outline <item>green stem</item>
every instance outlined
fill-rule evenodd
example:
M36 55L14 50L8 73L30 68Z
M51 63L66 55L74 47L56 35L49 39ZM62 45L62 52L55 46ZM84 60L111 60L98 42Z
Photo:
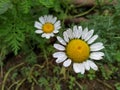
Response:
M15 90L18 90L21 85L23 84L26 79L25 77L24 79L19 82L21 83L18 83Z
M0 56L0 66L1 72L0 70L1 74L1 78L3 78L3 59L5 58L6 52L6 47L5 46L1 49Z
M120 37L114 37L112 38L119 39L120 39Z
M36 64L31 68L29 76L30 75L31 76L33 71L35 67L39 67L40 69L44 67L45 66L41 66L38 64Z
M46 69L47 68L48 70L48 59L47 54L45 48L43 48L44 57L46 61L47 65Z
M79 14L74 16L74 18L78 17L83 16L89 13L93 10L95 9L96 5L94 6L90 9L89 10Z
M31 69L29 75L30 79L32 80L37 84L38 84L37 80L35 78L32 73L33 73L35 67L37 67L41 69L45 66L44 65L42 66L38 64L35 64ZM33 87L31 85L31 90L32 90Z
M82 86L76 81L75 82L78 86L80 89L81 90L83 90Z
M43 51L45 59L48 60L46 50L44 49Z
M17 81L13 83L12 83L8 89L9 90L11 90L12 87L20 82L21 81Z
M100 80L101 79L98 79L96 80L105 86L109 88L109 90L114 90L114 88L110 85L106 83L105 82Z
M3 78L3 68L1 64L1 78Z
M5 90L5 84L8 76L12 71L21 66L25 64L23 63L21 63L17 65L9 69L9 70L5 75L4 79L3 80L2 86L2 90Z
M31 77L36 84L39 84L37 80L36 80L34 76L31 76Z
M34 90L34 81L31 86L31 90Z

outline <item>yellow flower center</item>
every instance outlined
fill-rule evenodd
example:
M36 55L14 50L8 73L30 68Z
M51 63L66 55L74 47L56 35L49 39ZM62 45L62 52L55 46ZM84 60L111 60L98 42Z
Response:
M43 25L43 29L44 33L51 33L54 29L54 25L51 23L46 23Z
M79 63L84 61L88 59L90 51L89 47L87 43L79 39L74 39L72 40L68 43L68 44L66 48L66 52L68 56L68 58L69 58L74 62L75 62Z

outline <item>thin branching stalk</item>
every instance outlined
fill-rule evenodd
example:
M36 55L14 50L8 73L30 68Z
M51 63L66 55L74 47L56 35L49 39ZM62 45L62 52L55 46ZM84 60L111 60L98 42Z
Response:
M25 82L26 78L24 78L24 79L20 81L17 85L15 90L19 90L19 87Z
M11 90L12 87L20 82L20 80L17 81L13 83L9 86L8 90Z
M1 78L3 78L3 69L2 64L0 70L1 68Z
M45 66L44 65L42 66L38 64L35 64L31 69L29 75L30 79L32 79L37 85L38 83L34 76L33 75L33 71L35 67L37 67L41 69Z
M108 84L104 82L99 79L97 79L98 82L102 84L108 88L110 89L108 90L113 90L115 89Z
M82 90L82 86L75 80L76 86L77 84L80 89L81 90Z
M45 61L46 59L47 67L45 68L49 69L48 64L49 66L49 63L46 50L45 51L45 47L43 50Z
M96 5L94 6L90 9L89 10L79 14L74 16L74 18L78 17L83 16L89 13L93 10L95 9Z
M39 84L35 77L33 76L31 76L31 77L36 84Z
M31 90L34 90L34 83L35 85L34 81L31 86Z
M5 84L8 77L11 72L17 68L25 64L26 63L21 63L9 69L7 73L6 73L4 78L3 81L2 86L2 90L5 90Z
M40 69L44 67L44 65L42 66L38 64L35 64L31 69L29 75L30 78L32 75L32 73L35 67L41 68Z

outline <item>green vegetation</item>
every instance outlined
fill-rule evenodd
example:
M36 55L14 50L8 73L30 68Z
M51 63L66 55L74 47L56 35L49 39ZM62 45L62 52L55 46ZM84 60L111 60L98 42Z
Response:
M99 85L93 90L98 90L98 87L101 87L100 90L120 90L120 51L120 0L116 0L117 3L111 3L115 0L108 0L109 2L107 5L104 1L106 0L96 0L95 4L91 6L78 5L74 5L71 0L0 0L0 65L1 69L0 82L0 90L74 90L91 90L95 85ZM52 54L55 50L52 45L56 40L56 36L48 40L35 33L36 28L34 26L35 21L41 16L50 14L55 16L61 21L62 27L58 35L61 35L66 28L71 27L76 24L78 25L82 25L84 28L87 27L90 29L94 29L99 36L99 41L103 42L105 47L106 48L102 51L106 54L103 60L95 62L100 69L96 72L92 70L88 71L83 75L79 74L75 74L72 68L72 66L68 68L64 68L60 63L59 65L55 63L55 59L53 59Z

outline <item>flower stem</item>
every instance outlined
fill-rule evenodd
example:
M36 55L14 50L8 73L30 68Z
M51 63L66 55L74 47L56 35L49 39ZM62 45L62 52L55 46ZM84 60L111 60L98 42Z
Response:
M90 9L89 10L79 14L74 16L74 18L78 17L83 16L89 13L93 10L95 9L96 5L94 6Z

